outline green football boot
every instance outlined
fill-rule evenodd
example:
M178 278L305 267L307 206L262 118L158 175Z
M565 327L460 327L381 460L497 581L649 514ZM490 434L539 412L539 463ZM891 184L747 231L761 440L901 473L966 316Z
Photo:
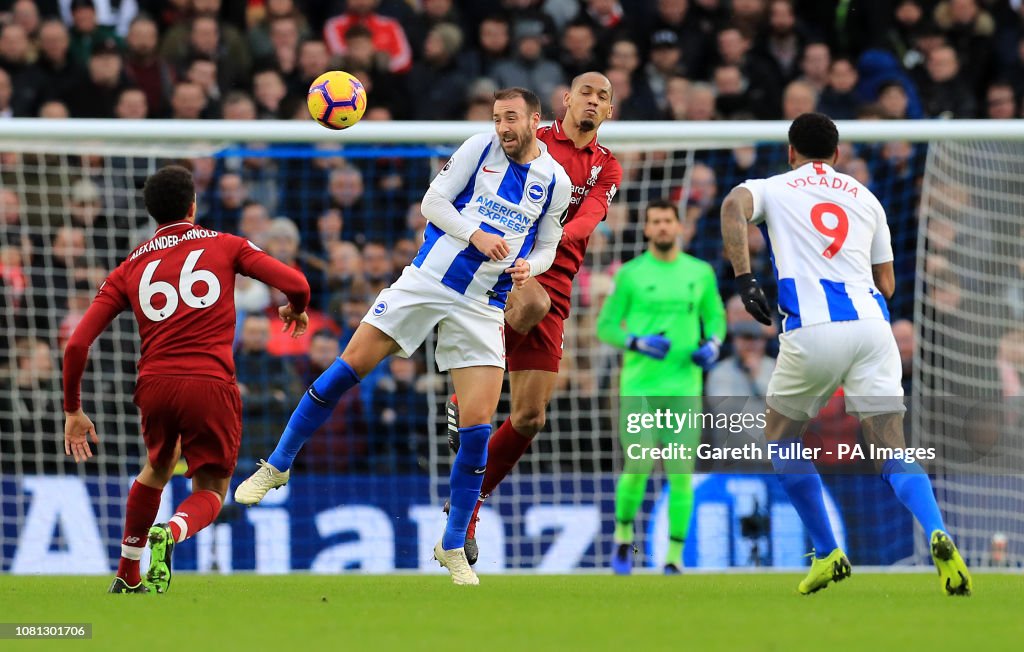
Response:
M966 565L951 538L944 531L936 530L931 533L930 542L931 554L941 581L941 588L944 593L951 596L970 596L972 592L972 578Z
M166 593L171 582L172 572L172 554L175 543L168 524L156 524L150 528L148 535L149 546L151 555L149 568L144 579L144 584L152 591L159 593Z
M841 549L836 548L827 556L823 558L812 557L811 567L807 575L798 586L798 591L804 596L826 588L830 582L838 582L850 576L852 571L851 564Z

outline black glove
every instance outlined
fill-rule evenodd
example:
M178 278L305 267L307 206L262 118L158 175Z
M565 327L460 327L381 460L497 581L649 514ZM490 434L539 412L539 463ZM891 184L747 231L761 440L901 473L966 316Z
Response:
M770 307L767 298L754 275L750 273L738 275L735 280L738 292L748 313L761 323L767 325L773 325Z

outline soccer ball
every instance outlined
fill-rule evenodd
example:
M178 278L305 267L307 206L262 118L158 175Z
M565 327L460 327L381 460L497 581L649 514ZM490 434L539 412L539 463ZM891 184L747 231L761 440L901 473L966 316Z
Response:
M311 116L321 125L330 129L339 130L353 126L361 119L366 109L367 102L365 89L357 78L344 71L329 71L314 79L307 96L307 106Z

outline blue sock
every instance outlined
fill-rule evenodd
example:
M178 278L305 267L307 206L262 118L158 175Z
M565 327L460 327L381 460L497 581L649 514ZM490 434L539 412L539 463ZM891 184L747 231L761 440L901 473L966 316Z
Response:
M822 484L820 476L811 461L800 459L781 459L777 448L770 458L776 475L810 535L816 556L820 558L826 556L838 547L826 511L822 494ZM787 439L776 442L783 451L791 452L791 445L800 445L800 439Z
M279 441L268 462L280 471L289 469L302 446L331 414L343 394L360 381L359 377L351 367L339 357L335 362L318 377L304 395L293 412Z
M492 428L488 423L459 429L460 437L460 446L452 466L450 477L450 509L442 541L442 549L449 550L464 547L467 530L480 494L486 466L488 441Z
M882 479L889 484L899 500L914 516L924 529L926 538L930 540L931 533L937 529L945 532L945 526L935 498L929 476L917 462L907 464L904 460L889 459L884 463L881 473Z

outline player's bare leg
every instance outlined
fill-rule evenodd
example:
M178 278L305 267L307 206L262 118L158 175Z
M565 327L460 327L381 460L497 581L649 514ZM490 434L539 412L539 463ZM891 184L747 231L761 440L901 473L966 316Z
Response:
M972 589L972 578L966 565L946 529L927 473L917 462L909 463L902 459L874 460L883 480L887 482L903 505L911 512L922 526L929 539L931 554L940 578L941 590L948 595L970 596ZM900 449L905 447L905 439L903 431L903 412L869 416L861 421L866 442L877 447Z
M486 468L492 417L499 399L504 372L502 367L476 366L450 370L456 393L460 396L459 433L460 446L453 462L450 479L449 515L443 538L435 546L434 555L441 565L448 569L455 584L478 584L479 580L467 560L465 550L466 533L474 512Z
M551 302L549 294L535 278L531 278L521 287L514 288L509 295L505 310L505 319L509 326L521 334L526 334L541 322L550 310Z
M836 542L824 504L821 479L812 461L804 459L796 454L802 447L801 439L807 425L806 421L792 419L769 407L766 413L766 439L777 446L771 451L771 459L776 475L809 533L814 547L810 571L798 587L799 592L806 595L827 587L830 582L837 582L851 576L851 564Z
M317 378L306 392L293 412L275 450L266 461L260 460L259 469L236 488L235 499L239 504L252 505L259 503L269 490L284 486L290 478L290 466L302 446L331 414L341 397L354 386L384 359L400 350L395 340L379 329L363 321L357 328L341 356Z
M124 532L121 547L122 551L116 577L107 592L111 593L147 593L151 590L142 580L140 568L141 555L147 540L148 533L155 519L160 503L162 491L173 475L175 465L180 454L180 443L176 448L173 458L167 464L155 467L147 460L129 491L126 507Z

